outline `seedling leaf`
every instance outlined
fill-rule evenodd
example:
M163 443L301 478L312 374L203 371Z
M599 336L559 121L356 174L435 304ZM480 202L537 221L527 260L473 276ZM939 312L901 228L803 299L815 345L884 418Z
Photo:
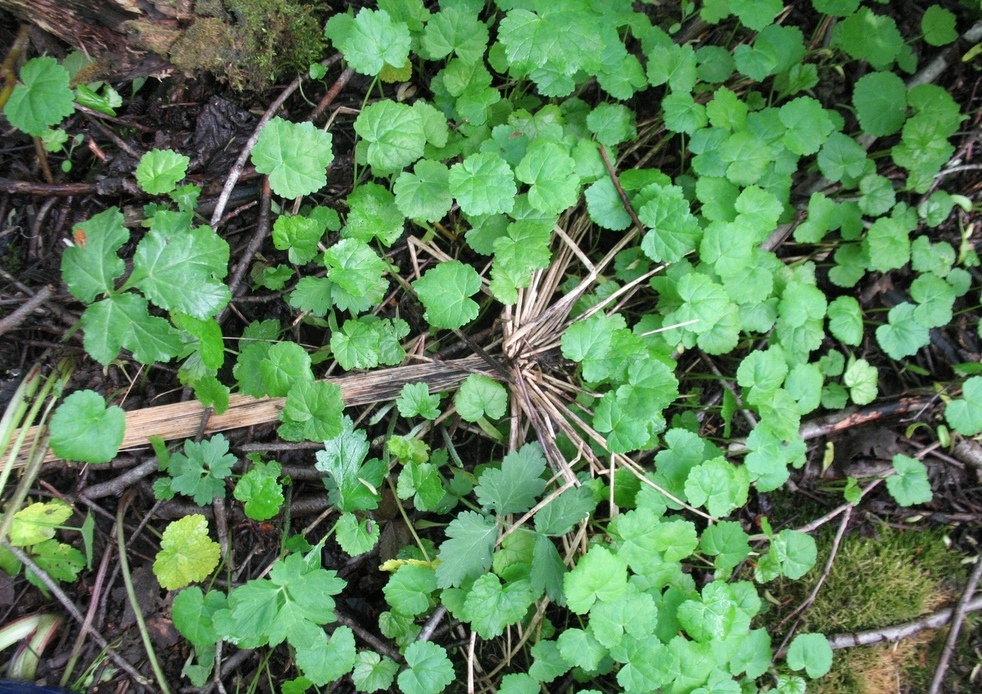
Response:
M953 428L964 436L973 436L982 430L982 377L975 376L965 381L962 388L962 397L951 401L945 409L945 418Z
M161 541L161 549L153 565L153 570L161 586L168 591L185 587L192 582L205 580L217 566L220 556L220 546L208 537L208 526L206 518L199 514L193 514L176 521L171 522L164 531Z
M465 379L457 393L454 402L458 412L465 421L475 422L486 416L492 419L500 419L504 414L507 406L508 394L504 386L489 377L482 374L471 374Z
M114 458L122 442L125 431L125 413L117 406L106 407L103 397L90 389L70 394L53 414L50 425L51 435L50 444L53 452L61 458L90 463L107 463Z
M476 318L479 308L478 303L469 298L479 290L481 285L480 277L474 268L459 261L446 261L430 269L419 279L414 282L413 286L425 308L425 318L432 326L440 328L456 329Z
M20 73L20 84L15 85L4 108L4 113L11 125L32 136L41 136L50 127L56 125L74 112L73 93L69 86L69 73L53 57L43 56L32 59L25 63Z
M427 641L415 641L406 650L404 654L408 668L399 673L397 680L401 692L405 694L437 694L445 689L455 678L452 664L444 648L434 643Z
M301 197L318 191L327 184L326 170L333 160L332 135L316 128L311 122L293 123L277 117L271 120L262 131L251 156L257 172L269 175L270 186L276 194L288 198Z
M524 445L520 450L512 452L505 456L500 468L488 468L482 473L474 490L478 500L485 508L492 508L498 516L528 511L545 488L546 482L541 476L546 466L546 460L540 445L536 441Z
M159 150L155 149L148 152L141 157L136 169L137 182L144 191L151 195L157 195L169 193L175 189L177 183L185 177L191 158L170 150Z
M887 489L900 506L910 506L930 502L933 496L925 465L921 461L899 454L893 457L892 463L896 474L886 478Z

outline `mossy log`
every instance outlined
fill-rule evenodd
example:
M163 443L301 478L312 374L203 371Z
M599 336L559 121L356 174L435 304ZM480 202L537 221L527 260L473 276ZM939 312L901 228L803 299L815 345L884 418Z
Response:
M322 56L321 20L313 15L319 4L288 0L0 0L0 9L60 39L95 59L83 79L123 79L162 74L175 70L193 73L210 72L225 78L237 88L265 88L286 69L301 70Z

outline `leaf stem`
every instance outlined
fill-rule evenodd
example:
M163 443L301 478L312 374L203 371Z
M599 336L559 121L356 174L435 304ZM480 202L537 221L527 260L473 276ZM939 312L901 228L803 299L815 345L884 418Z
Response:
M142 612L142 608L137 598L133 584L128 563L124 531L124 517L135 491L131 489L126 492L121 500L117 511L116 522L116 533L121 571L129 601L134 613L137 624L152 668L157 678L159 687L164 694L172 694L167 681L157 659Z

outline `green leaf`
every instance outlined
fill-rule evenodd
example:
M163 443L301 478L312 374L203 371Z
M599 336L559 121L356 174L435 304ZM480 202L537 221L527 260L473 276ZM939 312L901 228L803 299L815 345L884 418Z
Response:
M212 590L205 594L199 587L193 586L183 590L174 597L171 613L174 625L180 633L199 649L218 643L218 636L213 621L216 612L227 607L227 597L223 592Z
M601 103L596 106L587 117L586 122L588 129L594 134L597 141L606 147L611 148L623 142L634 139L637 134L635 126L635 117L633 112L622 104Z
M465 614L469 618L474 629L481 638L489 640L500 636L506 627L518 622L525 616L536 597L528 580L519 580L503 584L495 573L486 573L475 580L467 594L464 603Z
M829 323L829 329L833 336L848 345L858 346L862 340L863 332L862 312L859 303L853 296L839 296L829 304L827 312Z
M417 564L403 564L389 579L382 591L386 600L392 609L406 615L415 616L427 611L431 606L431 597L437 588L436 576L434 571L431 567Z
M484 417L498 419L504 416L507 407L508 395L506 388L491 378L482 374L471 374L462 383L455 397L454 403L459 415L466 421L475 422Z
M450 169L449 183L450 191L457 200L462 211L469 215L504 213L510 212L514 205L517 189L511 168L501 156L494 152L481 152L467 157L462 161L453 165Z
M481 281L477 271L471 266L455 260L443 262L430 269L419 279L414 282L413 286L425 309L424 317L433 327L453 329L459 328L477 317L479 305L470 297L480 289Z
M656 262L674 262L679 260L687 253L695 249L702 231L697 220L692 213L681 189L676 186L669 186L653 192L654 196L638 210L638 217L649 229L643 237L641 246L646 255Z
M589 630L605 648L614 648L622 642L625 633L640 639L650 636L657 623L657 607L654 600L650 594L629 590L623 599L612 602L595 602L590 611Z
M965 381L962 387L962 397L948 403L945 410L945 418L950 426L964 436L973 436L982 431L982 376L973 376Z
M408 462L400 473L397 482L397 495L402 499L413 498L413 504L416 509L422 511L437 509L447 494L444 488L444 482L437 465L425 462Z
M596 601L613 602L623 597L627 589L627 563L617 555L600 545L594 545L577 563L573 570L564 576L563 583L568 608L576 614L586 614Z
M162 309L182 312L199 319L209 319L226 306L232 294L223 280L228 271L229 245L209 226L173 230L157 227L164 212L157 212L150 230L139 243L133 258L133 272L127 283L136 286L152 302Z
M274 461L267 463L256 461L253 466L236 484L233 494L235 498L244 503L244 511L248 517L258 521L267 520L277 515L284 501L282 486L278 479L281 471L281 465Z
M335 533L339 545L344 552L352 557L364 554L373 549L380 539L380 527L370 519L360 519L354 513L342 513L335 526Z
M555 641L543 639L531 647L530 652L534 660L528 671L529 675L542 682L549 683L566 673L571 667L561 654L558 646Z
M511 673L503 676L498 691L499 694L535 694L541 691L540 682L526 673Z
M332 134L319 129L309 122L293 123L276 116L263 129L251 156L257 172L269 175L270 185L275 194L288 198L294 198L308 195L318 191L327 184L326 170L334 158L332 147Z
M623 202L610 178L604 177L591 184L585 191L585 198L590 219L603 228L617 231L621 231L628 228L632 221L629 213L625 210Z
M665 126L668 130L679 133L692 134L707 124L706 108L700 103L696 102L689 93L681 92L674 92L665 96L662 101Z
M952 309L956 296L954 287L946 281L931 273L924 273L915 278L910 287L910 295L918 304L914 311L914 318L926 327L933 328L945 326L952 320Z
M890 135L899 131L906 119L907 87L899 76L892 72L873 72L862 77L854 84L853 100L860 125L866 133L878 137Z
M428 641L415 641L406 648L404 655L408 668L399 673L397 680L400 691L406 694L437 694L445 689L455 678L453 666L444 648Z
M107 463L115 457L122 442L125 431L125 414L122 409L116 406L107 407L101 395L90 390L76 392L69 395L55 411L50 422L51 439L50 444L53 452L60 458L90 463Z
M904 45L903 39L894 20L890 17L876 14L867 7L862 7L856 12L848 16L834 27L832 34L832 44L840 47L853 58L859 60L867 60L877 70L887 69L899 55Z
M368 451L367 433L362 429L354 429L351 419L345 415L342 420L340 432L324 441L325 450L316 452L316 469L330 474L334 482L334 488L329 490L329 501L342 511L370 510L378 507L380 496L379 489L383 483L387 468L384 462L374 459L364 462Z
M30 59L20 71L20 83L15 85L4 107L4 113L11 125L31 136L40 136L50 127L56 125L74 112L73 93L69 86L69 73L52 57L44 56Z
M433 14L426 26L422 40L422 47L425 52L425 57L431 60L437 60L447 57L452 53L461 60L467 63L478 63L484 56L489 39L489 31L487 25L479 20L476 13L462 7L448 6Z
M220 558L219 544L209 539L207 519L201 514L193 514L172 522L165 528L161 541L161 549L153 565L153 571L163 589L172 590L182 588L192 582L201 581L208 577L217 566Z
M860 4L861 0L812 0L816 11L822 13L841 17L845 17L854 13Z
M860 176L865 169L867 159L865 150L851 138L839 132L833 132L822 146L817 158L817 162L823 176L834 183L846 177L854 178Z
M449 185L449 168L441 162L424 159L416 162L413 168L413 172L403 171L394 183L395 204L406 217L432 222L442 219L452 207L453 199Z
M722 581L714 581L703 587L701 600L687 600L679 606L677 616L682 627L696 642L725 641L734 627L738 613L735 597L729 584Z
M783 105L779 112L780 121L788 129L782 138L782 143L792 152L799 155L811 155L817 152L834 130L834 123L819 101L811 97L800 97Z
M603 659L607 654L607 649L602 646L592 633L575 627L565 629L557 639L558 648L562 657L573 666L578 667L588 672L595 672Z
M737 16L743 25L755 31L760 31L772 23L775 17L784 8L780 0L729 0L729 7L732 13Z
M887 489L900 506L910 506L930 502L933 497L930 483L928 479L926 466L920 461L897 453L891 461L896 474L886 478Z
M52 539L40 543L32 547L32 555L39 568L58 582L76 582L79 573L85 566L85 556L75 548ZM26 578L30 582L40 587L44 585L32 571L26 571Z
M185 440L183 452L174 453L168 461L168 471L172 478L171 483L172 490L193 498L196 504L200 506L209 505L216 497L225 498L225 478L231 474L232 467L237 460L235 456L229 453L229 443L222 434L218 434L209 439L199 442Z
M676 93L686 93L691 92L697 79L697 66L695 53L691 45L667 44L655 46L647 52L648 61L646 71L650 85L656 87L667 83L670 90Z
M420 111L407 105L388 100L382 100L365 107L354 122L354 130L368 144L366 154L367 162L379 174L391 173L402 169L422 157L426 140L423 121Z
M328 278L331 283L331 299L337 308L355 313L365 311L380 303L388 287L388 283L384 276L389 267L366 242L354 239L343 239L326 251L324 255L324 262L328 270Z
M400 666L389 658L380 655L372 651L363 650L357 653L351 676L356 691L363 692L373 692L388 689L394 680Z
M752 352L744 358L737 370L737 381L740 386L748 389L746 395L746 402L753 405L769 401L773 395L781 386L789 371L784 352L780 347L773 346L765 350Z
M748 186L758 182L774 159L774 152L764 139L749 131L739 131L728 137L722 144L717 155L726 166L725 173L726 178L736 185L743 186Z
M320 277L307 276L301 278L294 289L289 295L288 302L290 306L300 311L309 312L315 316L325 316L334 305L332 297L334 286L326 277Z
M568 6L564 4L549 5L541 3L535 6L535 12L524 9L511 9L499 23L497 36L507 62L518 74L528 74L539 86L540 92L547 96L564 96L573 90L574 82L570 77L579 70L594 66L602 55L604 46L617 41L612 26L601 24L594 13L583 10L581 5Z
M381 334L375 330L372 324L356 319L346 320L341 330L332 333L330 343L331 349L342 368L347 371L354 369L370 369L378 365L380 359L381 341Z
M315 219L299 215L295 216L280 215L274 222L272 233L273 246L278 250L287 250L290 262L299 265L304 265L317 256L320 251L318 246L326 230L326 226L320 223Z
M541 477L546 467L546 459L538 442L531 442L505 456L500 468L487 468L480 476L474 491L480 504L486 508L491 508L499 516L515 513L524 513L534 506L537 498L545 488L546 482Z
M941 46L954 42L959 37L956 28L956 17L952 12L937 5L931 5L925 12L921 20L921 29L924 35L925 42L933 46Z
M298 650L324 642L324 632L321 625L336 621L334 596L341 592L346 583L335 572L320 568L317 553L312 557L305 557L299 554L292 554L273 563L268 579L253 579L231 591L229 595L230 620L227 626L234 630L222 637L234 636L240 643L244 640L250 643L275 645L287 641Z
M90 303L100 294L111 294L115 287L115 282L125 271L124 261L115 254L129 238L129 234L123 225L124 217L117 207L112 207L75 226L75 243L64 250L61 264L62 276L73 296L86 303Z
M28 547L53 538L58 527L70 518L73 512L69 505L57 498L48 502L36 502L25 507L15 513L10 527L9 536L10 544L17 547Z
M792 640L787 653L787 664L794 670L800 670L804 669L810 678L816 679L825 675L831 667L833 656L832 649L825 635L821 634L799 634Z
M677 679L671 670L679 663L679 657L672 654L664 644L655 639L626 636L610 655L623 664L617 675L617 681L623 687L623 691L643 692L666 691L661 687L672 683ZM681 685L688 689L690 683L683 681Z
M150 364L159 361L167 361L179 353L182 346L180 335L165 319L149 316L147 300L133 292L115 295L91 305L83 314L81 323L85 332L84 345L87 352L101 364L107 365L117 357L121 348L129 349L139 363Z
M436 569L437 584L441 588L457 587L468 578L477 578L491 566L492 560L491 554L499 531L494 520L472 511L463 511L447 526L446 533L448 538L440 546L439 558L440 562Z
M843 383L849 390L852 401L856 404L861 406L866 405L874 401L877 395L878 371L864 359L851 360L851 361L843 376Z
M598 504L588 486L580 486L568 489L560 494L538 511L535 515L534 521L536 531L544 535L556 536L563 535L568 532L577 524L589 516Z
M136 169L137 182L144 191L151 195L156 195L169 193L175 189L177 183L185 177L190 160L187 156L175 152L171 150L160 150L154 149L144 154L141 158Z
M775 562L780 574L795 580L805 575L815 564L817 553L815 541L812 537L802 532L786 529L771 539L771 547L765 557L769 556ZM758 581L765 582L772 578L764 575L766 562L762 559L755 572Z
M401 68L408 60L411 40L408 26L403 22L394 20L386 10L374 10L362 8L354 18L343 14L336 14L327 21L324 33L341 52L352 69L361 74L372 76L378 75L386 65L395 68Z
M321 639L317 642L306 644L296 648L296 662L304 676L315 685L323 686L340 679L350 672L355 663L356 655L355 639L352 630L346 626L339 626L332 633L329 640Z
M714 557L714 565L717 571L717 579L724 578L750 554L749 537L738 521L722 521L706 528L703 532L700 541L700 550Z
M396 402L397 407L401 415L406 418L420 416L430 420L436 419L440 414L439 406L440 398L439 394L430 394L428 384L424 382L408 383L404 385Z
M281 397L286 395L294 384L303 381L313 381L313 376L311 370L311 359L302 346L294 342L278 342L267 346L265 356L259 363L259 373L266 393L273 397Z
M898 360L914 354L922 347L928 344L930 340L928 328L921 324L915 317L916 307L908 302L904 302L890 309L888 316L888 323L880 326L876 329L876 337L878 342L891 358Z
M515 178L530 185L528 196L529 202L533 208L545 214L558 214L575 204L579 194L579 178L575 172L575 161L568 155L566 147L548 140L536 139L529 146L525 156L515 169Z
M704 462L692 469L685 483L685 492L689 502L696 506L703 506L715 518L720 518L746 503L749 487L749 477L746 468L735 466L720 457Z

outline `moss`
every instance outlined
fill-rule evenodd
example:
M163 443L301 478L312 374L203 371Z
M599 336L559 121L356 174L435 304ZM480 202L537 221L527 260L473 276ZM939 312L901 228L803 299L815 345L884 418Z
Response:
M320 58L323 50L323 37L319 21L313 16L311 4L285 0L211 0L197 3L196 9L198 16L169 47L169 58L177 68L189 71L209 71L225 77L234 88L262 90L268 87L281 75L302 71L312 62Z
M875 528L872 536L854 534L843 539L826 581L798 626L798 632L819 632L828 634L873 629L910 621L954 602L965 579L965 570L959 554L947 548L944 528L897 530L883 524ZM938 659L930 653L941 639L936 632L926 632L894 644L850 649L836 652L832 670L815 684L815 690L829 694L878 694L882 692L917 691L926 674L928 682ZM781 620L801 603L816 585L828 556L835 528L829 527L817 539L819 550L815 568L798 582L779 580L767 585L769 594L774 598L770 612L762 618L772 634L782 630Z
M965 579L959 555L946 547L944 529L898 531L884 525L876 529L874 537L850 536L842 542L830 572L815 601L804 617L801 627L815 631L852 631L876 628L914 619L939 608L950 600L959 582ZM830 551L832 528L818 541L822 548L815 569L794 587L806 596L813 588Z

